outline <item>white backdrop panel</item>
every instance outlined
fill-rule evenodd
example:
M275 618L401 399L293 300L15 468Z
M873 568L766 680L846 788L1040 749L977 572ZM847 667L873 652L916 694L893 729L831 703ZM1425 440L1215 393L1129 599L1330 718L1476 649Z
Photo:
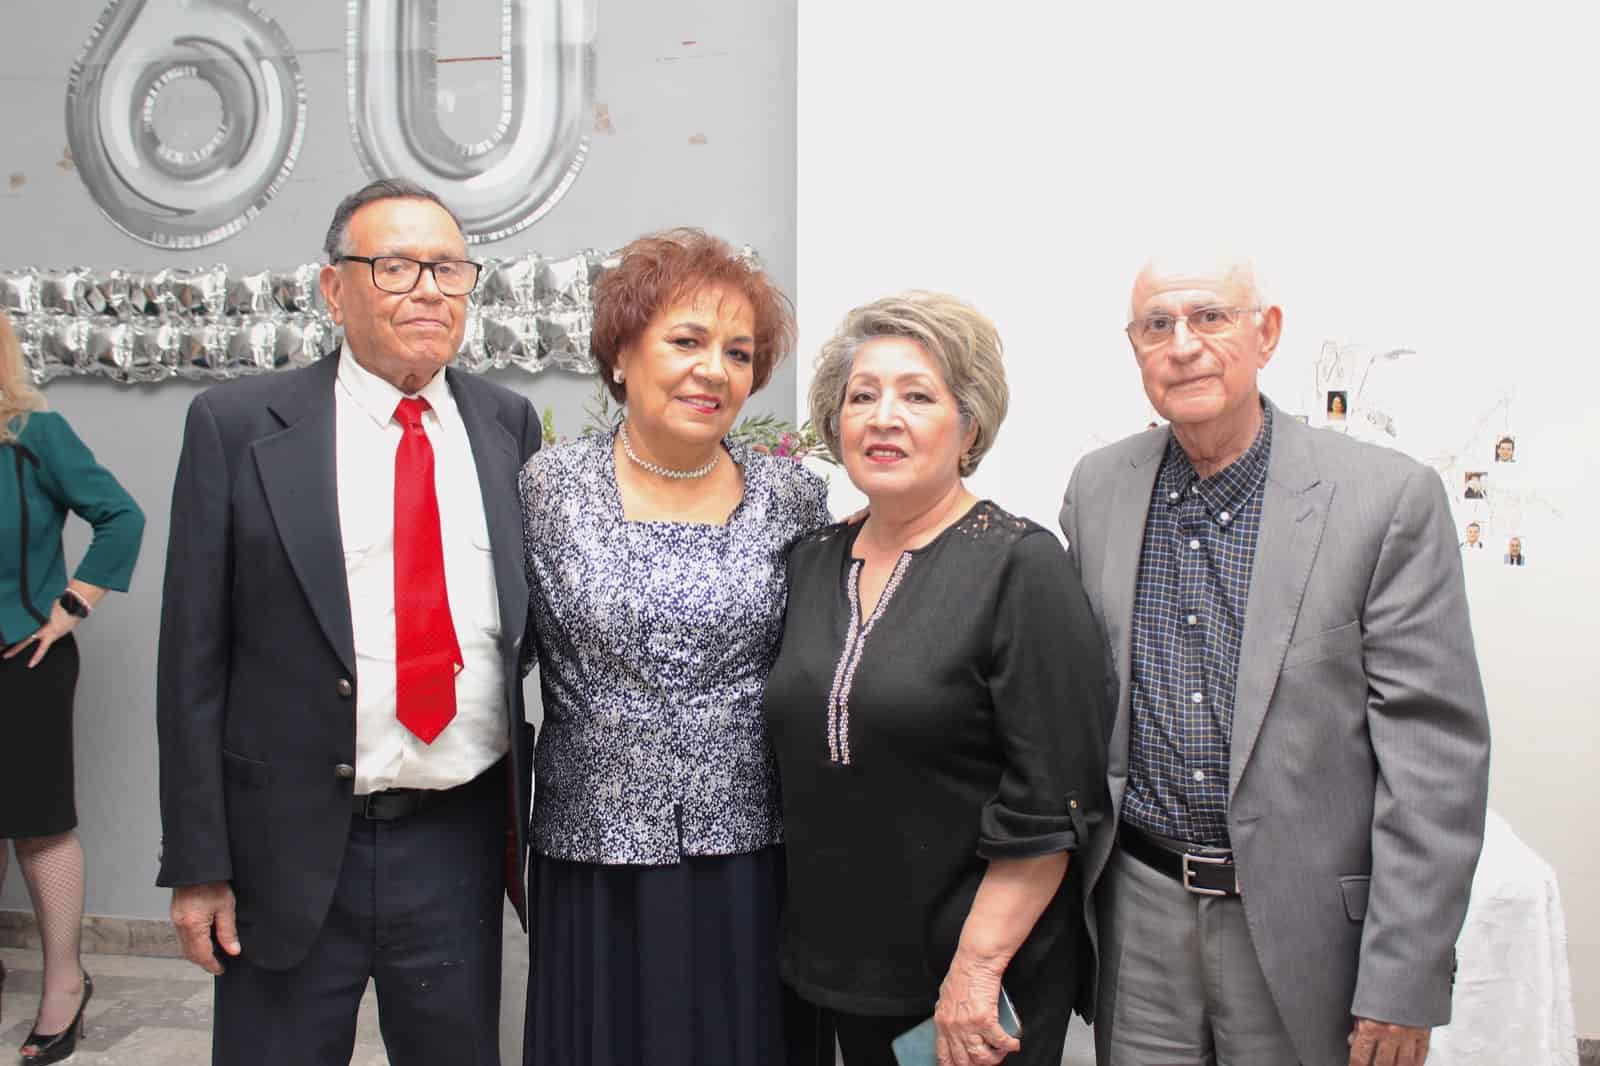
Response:
M1395 419L1394 444L1445 469L1455 488L1464 469L1487 466L1494 434L1517 436L1519 485L1502 485L1485 560L1470 567L1469 586L1495 732L1492 803L1555 868L1565 890L1579 1033L1600 1035L1600 907L1592 783L1600 750L1600 656L1595 656L1597 477L1596 238L1600 235L1593 107L1600 81L1591 53L1600 18L1570 4L1540 3L1482 11L1458 5L1094 5L936 0L809 1L800 8L798 240L802 413L811 353L851 306L904 287L942 288L970 299L997 320L1007 345L1013 406L995 449L972 481L974 490L1052 527L1069 470L1084 451L1142 428L1151 417L1122 330L1132 274L1150 253L1199 245L1253 255L1287 323L1279 356L1262 377L1265 391L1294 412L1320 404L1312 368L1324 343L1416 353L1374 369L1363 404ZM1499 565L1508 535L1525 536L1528 567ZM836 512L859 505L841 471L832 476Z

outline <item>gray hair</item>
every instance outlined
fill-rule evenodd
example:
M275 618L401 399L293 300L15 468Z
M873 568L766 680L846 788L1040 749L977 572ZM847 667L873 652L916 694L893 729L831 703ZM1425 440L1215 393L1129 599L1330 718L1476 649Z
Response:
M994 442L1008 407L1009 391L1002 363L1003 347L997 329L990 320L970 304L947 294L913 290L854 308L817 355L809 396L811 422L836 458L842 458L839 425L846 387L857 351L871 339L902 336L918 343L938 368L959 409L965 427L977 426L974 442L960 458L959 474L969 477Z
M448 213L459 229L462 228L460 220L438 195L428 188L404 179L385 178L376 180L345 197L338 205L325 237L323 249L331 263L340 256L348 253L347 237L350 220L359 209L371 203L393 199L413 199L429 201L439 206Z

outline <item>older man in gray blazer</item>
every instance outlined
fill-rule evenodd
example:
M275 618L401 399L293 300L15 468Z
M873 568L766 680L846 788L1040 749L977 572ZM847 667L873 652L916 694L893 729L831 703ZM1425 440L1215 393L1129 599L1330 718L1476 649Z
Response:
M1110 641L1120 685L1107 771L1117 823L1085 855L1089 908L1098 925L1097 1049L1101 1066L1219 1063L1229 1066L1421 1066L1432 1027L1449 1020L1455 943L1481 842L1487 792L1488 724L1468 619L1461 564L1444 488L1436 473L1403 455L1300 424L1259 395L1256 379L1281 337L1282 310L1264 304L1248 265L1180 272L1151 264L1135 280L1129 335L1149 400L1171 425L1141 433L1083 458L1071 479L1060 519L1086 590Z

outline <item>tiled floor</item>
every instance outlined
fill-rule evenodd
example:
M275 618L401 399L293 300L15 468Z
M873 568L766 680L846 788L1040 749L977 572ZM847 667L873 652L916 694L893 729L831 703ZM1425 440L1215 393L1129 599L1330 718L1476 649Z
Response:
M86 1033L71 1066L206 1066L210 1063L211 979L186 961L121 955L86 955L85 968L94 978L95 992L86 1015ZM39 952L32 950L0 948L0 957L9 972L4 988L3 1013L0 1017L0 1062L10 1063L32 1025L41 983ZM502 1059L507 1066L520 1064L522 1020L528 962L527 942L513 913L506 911L501 1033ZM351 1066L388 1066L378 1027L375 999L370 986L360 1013L357 1043Z
M210 1060L211 979L185 961L115 955L86 956L85 965L95 980L95 994L88 1010L86 1035L72 1066L205 1066ZM9 1062L30 1028L40 988L39 956L35 950L0 948L0 959L8 969L0 1027L0 1061ZM514 917L508 914L501 1026L502 1059L506 1066L520 1064L522 1012L528 959L526 945ZM370 988L361 1012L353 1066L388 1066L378 1029L375 1003ZM1074 1025L1063 1066L1093 1066L1092 1045L1083 1027Z

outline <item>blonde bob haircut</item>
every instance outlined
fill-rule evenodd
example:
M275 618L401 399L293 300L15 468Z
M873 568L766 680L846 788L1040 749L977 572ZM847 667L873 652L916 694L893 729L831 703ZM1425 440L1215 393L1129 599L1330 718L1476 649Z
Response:
M995 325L973 306L951 295L914 290L868 303L849 312L835 334L824 343L815 361L815 374L808 395L812 423L836 459L841 459L840 416L855 355L866 342L883 337L905 337L918 343L935 365L955 400L965 428L977 427L974 442L960 458L959 473L963 478L972 474L995 440L1008 408L1009 391L1002 362L1003 346Z
M28 413L46 408L43 396L30 382L19 342L8 315L0 311L0 442L11 441L20 433Z

